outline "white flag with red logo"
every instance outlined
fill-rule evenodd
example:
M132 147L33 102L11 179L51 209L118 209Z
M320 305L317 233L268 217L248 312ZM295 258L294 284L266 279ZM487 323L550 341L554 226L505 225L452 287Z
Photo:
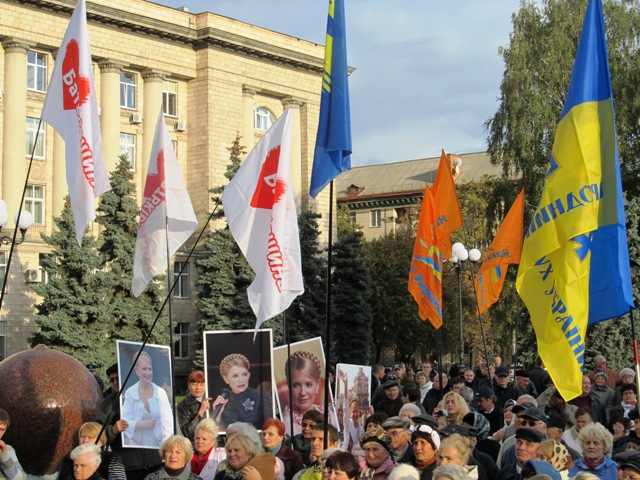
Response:
M84 0L79 0L70 22L59 51L48 89L41 118L51 125L61 136L65 142L66 174L76 229L77 240L80 246L86 226L95 219L94 198L111 189L103 155L98 112L86 19L86 8Z
M138 297L155 275L164 271L168 267L167 251L170 258L185 243L197 227L198 223L185 185L183 181L179 166L161 110L157 122L142 202L135 250L132 285L131 289L134 296Z
M299 235L294 195L290 178L291 128L291 113L288 108L274 125L267 131L252 151L224 190L222 201L229 228L256 275L255 279L248 289L249 302L256 316L256 331L264 321L277 315L287 309L296 296L304 292L301 267Z

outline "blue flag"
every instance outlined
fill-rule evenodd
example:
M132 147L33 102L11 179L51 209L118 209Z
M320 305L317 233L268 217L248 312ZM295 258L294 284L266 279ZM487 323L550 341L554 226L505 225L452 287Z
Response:
M344 0L330 0L327 29L319 121L310 186L310 194L314 199L323 189L329 183L342 172L350 170L351 139L350 114L348 84L348 71L346 53L346 39L344 9Z
M541 200L526 233L516 287L528 309L536 332L539 352L558 390L567 401L582 393L582 375L587 325L624 315L633 307L633 301L612 94L601 0L590 0L587 10L567 97L557 130Z

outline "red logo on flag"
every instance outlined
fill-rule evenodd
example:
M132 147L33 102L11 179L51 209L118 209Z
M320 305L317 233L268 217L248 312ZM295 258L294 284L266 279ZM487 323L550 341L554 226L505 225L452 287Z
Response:
M79 75L79 47L77 41L74 39L69 41L65 52L65 56L62 65L63 95L63 108L66 110L73 110L85 103L89 97L90 89L90 82L88 78Z
M250 205L254 208L272 209L274 204L280 201L280 200L285 193L287 188L286 181L277 177L280 152L280 145L270 150L265 161L262 166L257 187L252 198Z
M153 212L166 198L165 189L164 158L164 150L162 149L158 152L157 159L157 173L155 174L148 172L145 185L143 203L140 212L140 220L139 225L142 226Z

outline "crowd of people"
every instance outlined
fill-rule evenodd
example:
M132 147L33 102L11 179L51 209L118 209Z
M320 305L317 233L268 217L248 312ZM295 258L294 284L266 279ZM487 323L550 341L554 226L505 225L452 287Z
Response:
M427 361L414 373L398 362L389 373L380 364L372 367L371 403L363 423L359 404L345 398L342 434L332 425L324 425L324 416L316 407L295 413L299 432L288 437L285 423L277 418L267 418L257 430L254 418L224 425L224 437L218 431L222 413L211 419L207 414L214 402L206 396L204 372L195 370L188 378L189 394L177 405L177 425L181 433L164 439L159 449L122 447L131 423L121 419L117 398L119 383L117 364L107 370L110 392L100 406L96 421L83 424L78 432L78 446L59 464L57 480L458 480L574 479L629 480L640 479L640 422L634 371L627 367L618 372L607 369L605 357L596 356L592 373L583 377L583 395L565 403L541 364L529 370L507 368L497 356L492 364L481 360L474 369L452 366L446 374ZM21 480L27 479L14 450L1 440L11 422L8 413L0 409L0 479ZM249 368L239 359L231 359L224 373L234 394L234 367L241 374ZM348 392L348 378L343 374L339 379ZM292 421L290 410L284 418Z

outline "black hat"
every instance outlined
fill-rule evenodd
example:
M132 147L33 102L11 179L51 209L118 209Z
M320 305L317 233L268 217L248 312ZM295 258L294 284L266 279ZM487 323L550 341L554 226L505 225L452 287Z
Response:
M94 364L87 364L86 367L88 370L92 371L92 372L97 370L97 366Z
M495 375L496 377L501 376L507 377L509 376L509 372L508 368L505 367L501 365L501 366L496 367L495 371Z
M563 430L566 428L566 423L564 419L559 415L555 414L550 414L548 417L547 422L546 420L547 427L554 427Z
M393 370L400 370L402 369L402 365L398 363L397 363L395 364L394 365Z
M430 415L426 414L422 414L418 415L414 415L411 419L415 425L428 425L435 429L439 428L438 420Z
M489 387L485 385L485 386L480 387L476 393L476 397L480 397L493 398L494 394L493 390Z
M530 373L527 371L523 369L520 369L515 372L515 376L524 377L530 378Z
M458 434L464 437L474 437L476 434L476 429L470 426L461 424L449 424L440 430L440 435L443 437L448 437L454 434Z
M522 412L517 415L521 418L529 418L534 420L541 421L546 423L548 419L547 415L545 414L544 410L537 407L529 407Z
M622 461L621 465L621 469L630 468L634 470L639 473L640 473L640 456L637 452L633 452L637 454L631 456L625 460Z
M387 378L386 382L382 385L383 389L387 389L393 387L398 387L399 383L395 374L391 373L387 374Z
M627 436L628 443L629 442L631 442L635 444L636 445L640 445L640 439L634 429L632 429Z
M525 402L519 405L518 404L514 405L512 409L513 413L517 414L527 409L527 408L536 407L536 405L530 402Z
M543 434L537 430L533 428L520 428L516 430L515 435L516 439L523 439L533 443L541 443L544 439Z

